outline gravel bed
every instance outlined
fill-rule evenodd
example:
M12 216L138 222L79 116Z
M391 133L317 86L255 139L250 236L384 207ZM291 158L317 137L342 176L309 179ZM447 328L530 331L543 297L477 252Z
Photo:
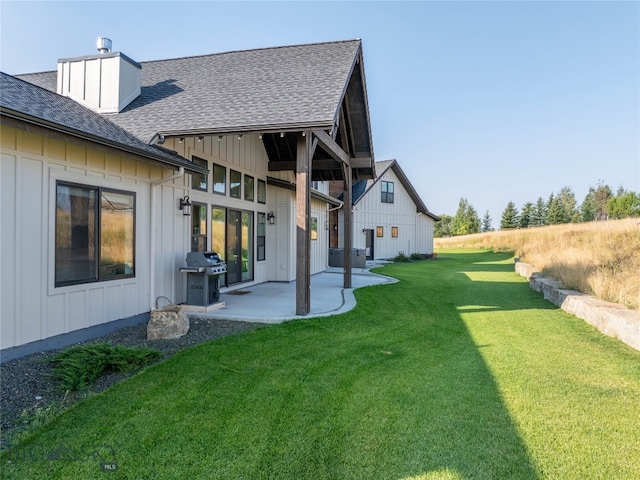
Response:
M102 377L87 391L65 395L50 375L52 368L50 361L59 349L30 355L0 364L0 416L1 420L0 441L0 448L6 448L14 435L22 429L37 412L62 403L66 407L92 394L101 392L118 382L134 374L134 372L108 374ZM163 354L163 359L167 359L182 349L194 346L210 340L240 333L263 327L266 324L245 322L191 318L189 332L180 339L147 341L146 336L147 323L120 329L105 336L81 343L107 342L127 346L147 346L160 350Z

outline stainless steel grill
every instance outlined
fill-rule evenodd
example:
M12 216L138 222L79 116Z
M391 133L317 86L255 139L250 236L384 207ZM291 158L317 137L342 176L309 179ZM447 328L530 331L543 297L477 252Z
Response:
M189 252L186 257L187 267L181 267L180 271L187 274L187 298L186 303L190 305L205 306L211 305L219 300L219 275L226 273L227 269L226 263L222 261L216 252Z

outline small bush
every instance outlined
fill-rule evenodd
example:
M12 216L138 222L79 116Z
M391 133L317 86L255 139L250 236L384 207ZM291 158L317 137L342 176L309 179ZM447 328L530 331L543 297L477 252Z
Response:
M418 261L425 260L425 256L421 254L418 253L414 253L409 256L410 260L414 261Z
M135 348L109 344L105 342L71 347L60 352L53 357L52 361L55 365L52 376L61 382L63 390L78 391L89 386L105 373L129 371L149 363L162 356L161 352L155 349L144 347Z
M399 251L397 256L393 258L394 262L400 262L405 263L410 261L409 257L402 251Z

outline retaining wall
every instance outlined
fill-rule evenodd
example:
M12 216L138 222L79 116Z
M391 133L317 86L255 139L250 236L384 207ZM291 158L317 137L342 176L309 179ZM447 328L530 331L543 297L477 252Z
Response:
M559 282L545 277L531 265L516 261L515 266L515 272L528 279L533 290L542 294L545 299L592 325L605 335L618 339L635 349L640 351L640 310L631 310L617 304L600 300L595 297L571 290L563 289Z

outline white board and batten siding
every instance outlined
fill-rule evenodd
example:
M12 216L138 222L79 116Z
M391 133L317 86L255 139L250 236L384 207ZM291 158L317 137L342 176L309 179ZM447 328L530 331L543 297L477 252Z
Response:
M364 230L373 230L374 252L375 259L389 259L395 257L401 252L408 256L414 253L429 254L433 252L433 219L422 213L418 213L416 205L393 170L389 168L384 174L365 194L354 206L353 221L353 244L356 249L366 249L366 238ZM394 203L381 203L381 185L382 181L394 182ZM397 237L392 236L392 227L397 227L398 233ZM377 228L382 226L382 237L377 236ZM343 223L343 215L340 211L340 222ZM340 245L344 244L342 238L339 238ZM369 180L368 188L373 181Z
M150 201L151 181L170 176L174 171L125 157L69 142L3 126L1 136L0 250L2 263L0 277L1 349L8 348L147 312L150 305L150 293L176 298L183 293L183 280L177 270L188 247L186 218L177 208L178 199L187 191L182 178L156 188L155 224L157 241L155 258L157 284L151 289L149 248L151 235ZM55 287L55 213L57 180L136 193L135 240L135 277L59 287Z
M209 213L212 206L248 211L265 213L274 212L275 224L266 224L266 252L264 261L255 261L254 280L244 285L269 281L293 281L296 277L296 229L295 222L296 205L295 192L290 190L267 185L267 195L266 204L244 201L244 191L241 199L213 194L210 177L208 192L191 189L190 200L208 205ZM268 176L295 183L295 175L291 171L268 172L268 157L261 139L255 134L246 134L239 137L235 135L196 137L187 137L181 140L173 138L167 140L164 146L191 160L193 156L207 161L210 171L214 163L227 168L227 182L230 168L244 175L252 175L256 184L260 180L266 181ZM311 205L311 216L318 219L318 239L311 242L311 273L317 273L326 270L328 258L328 234L325 230L327 215L327 204L312 198ZM257 228L254 228L254 243L257 238ZM206 231L211 232L210 217Z

